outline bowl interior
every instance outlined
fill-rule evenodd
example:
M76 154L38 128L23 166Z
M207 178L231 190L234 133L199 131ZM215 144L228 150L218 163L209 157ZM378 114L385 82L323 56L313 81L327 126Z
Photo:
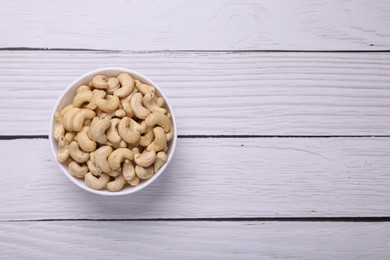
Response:
M123 68L104 68L95 70L85 74L74 81L66 88L58 100L51 115L50 124L49 140L55 160L56 160L64 174L74 183L81 188L90 192L97 194L111 196L123 195L133 193L144 188L150 184L161 175L161 174L166 168L171 160L176 146L177 136L176 120L170 103L164 94L156 84L146 77L134 71ZM84 180L73 177L69 174L65 163L60 164L57 160L57 143L52 136L54 124L54 113L61 110L72 102L78 87L84 84L87 85L90 80L97 74L103 74L107 76L116 76L122 72L128 72L132 77L155 87L158 94L164 98L166 107L172 117L171 118L174 130L174 137L169 143L167 152L168 158L167 162L149 179L134 187L126 186L121 190L117 192L111 192L107 190L95 190L86 186Z

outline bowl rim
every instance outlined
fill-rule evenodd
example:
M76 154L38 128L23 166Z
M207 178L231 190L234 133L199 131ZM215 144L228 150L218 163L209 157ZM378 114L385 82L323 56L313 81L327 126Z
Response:
M176 147L177 139L177 129L176 118L171 104L159 86L149 78L138 72L122 67L102 67L85 73L80 76L70 83L63 91L57 100L51 113L49 129L49 141L51 148L52 154L54 157L55 161L68 179L78 187L84 190L95 194L109 196L118 196L132 194L145 188L155 181L166 169L172 159ZM113 192L106 190L95 190L86 186L84 182L77 179L69 174L67 169L62 162L62 164L57 161L57 151L56 142L53 137L54 115L59 110L58 108L61 102L71 89L81 86L78 83L86 78L99 74L103 74L108 71L114 71L119 74L119 73L126 72L135 77L142 80L142 81L155 87L158 92L158 94L164 98L167 108L171 116L174 134L169 147L168 159L164 164L152 177L141 184L134 187L129 187L126 189L115 192Z

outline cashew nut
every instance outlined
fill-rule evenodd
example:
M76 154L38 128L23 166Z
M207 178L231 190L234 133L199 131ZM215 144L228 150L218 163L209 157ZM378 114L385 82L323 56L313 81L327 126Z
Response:
M156 101L156 103L159 107L163 107L165 103L165 101L163 97L158 97Z
M69 110L73 108L73 105L71 104L67 106L62 109L60 113L61 117L62 119L63 117Z
M77 108L81 107L84 103L91 102L91 101L93 97L93 93L92 91L88 89L89 90L85 90L77 92L77 93L73 100L73 106Z
M91 91L91 88L89 86L83 85L79 87L78 87L76 91L76 94L81 92L84 91Z
M54 123L54 127L53 136L56 141L58 141L59 138L65 134L65 130L62 124L62 120L61 116L59 112L55 112L54 116L55 118Z
M153 127L156 125L157 125L161 126L164 130L165 132L169 132L169 131L171 128L171 124L170 120L167 115L164 114L160 112L152 112L145 120L146 126L149 127Z
M136 122L136 121L131 118L130 117L129 124L129 128L133 130L135 130L139 132L141 133L139 134L143 134L145 132L146 128L145 122L143 120L140 124Z
M152 93L146 93L144 97L143 98L143 103L147 109L151 111L152 112L160 112L164 114L168 111L167 110L158 106L155 99L154 98L151 94Z
M90 172L94 175L96 176L100 176L102 172L90 159L88 162L87 160L87 164L89 171Z
M145 94L150 93L154 95L155 93L155 88L153 86L146 84L143 83L138 80L135 80L135 86L139 91L140 92L144 95L147 95Z
M74 115L72 119L71 117L72 123L71 125L72 131L81 131L83 127L83 122L84 124L85 119L91 119L97 114L93 111L88 109L79 109Z
M64 127L67 131L71 131L73 130L72 125L73 119L76 114L80 109L78 108L73 108L73 107L66 111L62 118L62 123Z
M115 111L114 115L117 117L122 118L126 116L126 111L123 109L119 109Z
M76 133L74 132L67 132L64 137L65 137L66 141L69 143L70 143L75 139Z
M120 168L122 162L126 159L133 160L134 156L131 150L127 148L118 148L111 153L108 158L108 164L112 170L116 170L116 169Z
M90 127L86 126L84 126L82 130L83 131L78 132L77 135L77 141L81 149L87 152L91 152L96 150L97 145L95 141L94 141L89 138L87 133L88 133Z
M97 100L103 99L105 97L106 93L104 90L94 89L93 92L93 96L91 100L87 106L86 107L87 109L94 110L97 108Z
M154 139L154 137L153 128L148 128L145 133L145 134L141 136L139 143L139 145L144 146L142 147L147 147Z
M137 131L128 127L126 126L128 126L130 122L130 118L129 117L125 117L123 118L122 118L118 125L118 132L119 134L125 142L126 141L129 145L135 144L139 141L140 137L140 132Z
M85 152L81 150L80 149L78 143L75 141L74 141L70 143L69 148L69 154L72 158L74 160L79 163L83 163L89 160L89 153Z
M107 90L107 93L110 94L115 93L113 92L120 88L119 80L118 79L114 77L109 77L111 78L108 78L107 82L109 86Z
M122 174L119 174L119 175L115 177L115 180L108 183L107 185L107 189L112 192L115 192L121 190L124 185L126 184L126 180L124 178Z
M110 154L111 154L113 150L112 147L108 146L103 146L99 148L94 152L95 166L102 172L108 173L112 171L108 163L108 158Z
M107 131L107 137L109 141L113 144L119 144L122 139L120 135L119 136L118 131L117 129L118 125L121 120L122 119L116 118L112 119L111 120L111 126Z
M125 110L127 116L131 118L135 115L134 114L131 108L130 102L133 95L133 93L132 93L126 97L121 99L121 105L123 110Z
M99 120L97 123L90 127L88 134L89 138L101 144L105 144L107 141L107 137L105 133L107 129L111 126L111 120L107 118L105 119Z
M104 189L107 185L109 181L110 177L108 174L104 173L98 178L93 175L91 175L93 174L89 172L85 175L84 179L85 183L88 187L93 189L98 190Z
M152 166L145 168L138 165L136 165L135 168L135 172L138 177L145 180L151 178L153 176L154 172L153 166Z
M148 151L144 150L141 154L135 154L134 156L134 160L136 164L143 167L147 167L151 165L155 162L156 156L156 152L154 151Z
M68 172L73 176L79 178L83 178L88 171L88 167L84 165L82 166L77 163L78 162L73 161L69 163L68 168Z
M156 156L156 159L154 163L154 170L156 174L157 172L166 161L167 161L168 157L166 153L164 152L158 152Z
M106 76L102 75L97 75L93 77L91 82L90 83L94 88L101 89L106 89L110 86L109 85L107 81L108 80Z
M143 98L141 93L135 93L131 99L130 102L131 108L136 117L140 118L141 119L145 119L150 113L150 111L142 105L142 98Z
M123 163L122 172L124 179L128 182L132 181L136 175L134 166L130 160L126 159L125 159Z
M106 96L107 100L103 99L100 99L96 101L96 103L99 109L105 112L109 112L110 113L115 111L118 107L120 102L118 96L108 95Z
M167 147L167 141L166 136L163 129L160 127L155 127L153 130L154 135L155 137L153 141L147 148L148 151L153 151L157 152L160 151L164 151Z
M61 136L58 140L58 145L57 160L61 163L65 162L68 159L69 155L69 144L66 140L64 136Z
M127 73L122 73L117 76L117 77L121 85L121 86L118 90L114 91L114 95L115 95L121 98L128 96L132 91L134 87L134 81L132 77Z

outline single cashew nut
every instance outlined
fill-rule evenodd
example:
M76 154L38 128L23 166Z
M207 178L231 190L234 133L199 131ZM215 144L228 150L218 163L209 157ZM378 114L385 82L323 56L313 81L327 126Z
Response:
M136 165L135 168L135 172L138 177L145 180L151 178L153 176L154 172L153 166L152 166L145 168L138 165Z
M108 78L107 82L109 86L107 90L106 90L108 94L110 94L114 93L114 91L118 90L120 87L119 80L115 77L112 77Z
M77 135L77 141L81 149L87 152L91 152L96 150L97 145L95 141L94 141L89 138L87 133L88 133L90 127L86 126L84 126L82 130L83 131L78 132Z
M156 102L154 98L151 94L152 93L146 93L144 97L143 98L143 103L147 109L151 111L152 112L160 112L164 114L168 111L164 108L159 107Z
M97 114L93 111L88 109L79 109L75 114L72 119L72 127L71 127L73 131L80 131L82 130L85 119L92 119Z
M88 89L89 90L85 90L77 92L77 93L73 100L73 107L80 108L83 104L88 102L89 104L93 98L93 93L92 91Z
M111 120L107 118L105 119L100 120L92 126L90 128L88 132L88 135L90 139L95 141L101 144L105 144L107 141L107 137L105 133L107 129L111 126Z
M118 107L120 102L118 96L108 95L106 96L107 100L103 99L100 99L96 101L96 103L99 109L105 112L109 112L110 113L115 111Z
M88 162L87 160L87 164L89 172L93 174L95 176L100 176L102 172L90 159Z
M58 141L59 138L65 134L65 130L62 124L62 118L59 112L55 112L54 117L55 118L54 123L54 127L53 136L56 141Z
M163 107L165 103L165 101L163 97L158 97L156 101L156 103L159 107Z
M126 97L121 99L121 104L122 108L126 113L127 116L131 118L135 115L134 114L131 108L130 102L132 97L135 94L133 93L132 93Z
M97 75L93 77L91 82L90 83L94 88L101 89L106 89L110 86L109 85L107 81L108 80L106 76L102 75Z
M137 186L140 182L140 177L139 179L136 175L131 181L128 181L129 184L134 187L135 186Z
M120 123L121 119L117 118L113 118L115 119L111 119L111 126L107 131L107 137L109 141L113 144L117 144L121 142L122 138L121 137L118 133L117 127L118 129L118 124Z
M154 151L148 151L144 150L141 154L135 154L134 156L134 160L136 164L143 167L147 167L151 165L155 162L156 156L156 152Z
M170 129L168 133L166 133L166 137L167 141L171 141L173 139L174 135L174 129L171 121L171 124Z
M155 95L155 88L153 86L146 84L143 83L138 80L135 80L135 86L139 91L140 92L144 95L148 94L146 93L152 93L150 94Z
M86 107L87 109L94 110L97 108L97 101L104 98L106 94L107 93L103 90L95 89L93 91L93 96L91 100L87 106Z
M150 111L142 105L142 98L143 98L141 93L135 93L131 99L130 102L131 108L136 117L140 118L141 119L145 119L150 113Z
M60 113L61 117L62 119L65 114L66 113L71 109L73 108L73 105L71 104L67 106L62 109Z
M76 133L77 132L67 132L64 137L65 137L66 141L69 143L70 143L75 139Z
M62 119L62 123L64 127L67 131L73 131L73 126L72 128L73 120L73 119L77 112L79 112L80 109L79 108L75 108L71 107L63 116Z
M163 129L160 127L155 127L153 130L154 135L155 137L153 141L147 148L148 151L153 151L157 152L160 151L164 151L167 147L167 141L166 136Z
M94 152L95 162L96 167L100 169L101 173L102 172L108 173L112 171L108 163L108 158L110 154L111 154L113 150L112 147L108 146L103 146L99 148Z
M89 172L85 175L84 179L85 183L88 187L93 189L98 190L104 189L107 185L109 181L110 177L109 175L104 173L98 178L93 175Z
M118 90L114 91L114 95L115 95L121 98L128 96L132 91L134 87L134 81L132 77L127 73L122 73L117 76L117 77L121 85L121 86Z
M157 125L161 126L164 130L165 132L169 132L169 131L171 128L171 122L167 115L164 114L160 112L152 112L145 120L146 126L149 127L153 127L156 125Z
M80 166L77 162L73 161L69 163L68 168L68 172L73 176L79 178L83 178L88 171L88 167L84 165L82 166Z
M154 137L153 128L148 128L145 133L145 134L141 136L139 143L139 145L144 146L142 147L146 147L151 144L151 143L154 139Z
M124 179L128 182L132 181L136 175L134 166L130 160L126 159L125 159L123 163L122 172Z
M168 158L167 154L164 152L158 152L156 156L156 159L154 163L154 170L156 174L159 169L160 169L162 165L164 165Z
M129 117L126 117L122 118L118 125L118 132L122 139L129 144L136 144L140 139L140 132L137 131L133 129L130 129L128 126L130 122L130 118Z
M134 155L130 149L126 148L118 148L111 153L108 158L108 164L112 170L116 170L116 169L120 168L122 162L126 159L133 160L134 156Z
M79 163L83 163L89 160L89 153L85 152L81 150L80 150L79 146L77 142L74 141L70 143L69 148L69 154L72 158L74 160Z
M120 174L119 175L115 177L115 180L108 183L107 185L107 189L112 192L115 192L121 190L126 183L126 181L123 176L124 175Z
M58 145L57 158L58 162L62 163L66 161L68 159L69 155L69 144L66 140L64 136L61 136L58 140Z
M114 115L117 117L121 118L125 117L127 113L126 112L124 109L119 109L115 111Z

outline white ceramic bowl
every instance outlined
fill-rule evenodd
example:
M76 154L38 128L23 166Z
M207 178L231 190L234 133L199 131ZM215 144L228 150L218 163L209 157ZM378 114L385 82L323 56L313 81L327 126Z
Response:
M79 187L89 192L101 195L114 196L129 194L136 192L146 187L158 178L165 170L172 158L176 146L177 138L177 129L175 117L172 107L167 98L158 86L148 78L134 71L123 68L115 67L106 67L89 72L81 76L71 83L64 91L58 99L51 115L50 124L49 140L52 152L56 162L58 163L60 168L67 178L68 178ZM159 96L161 96L165 99L166 107L171 114L174 131L174 137L169 143L169 147L167 152L168 158L167 162L148 180L145 181L134 187L126 186L120 191L116 192L111 192L107 190L95 190L86 186L84 180L73 177L69 174L65 163L60 164L57 160L57 143L53 137L54 113L61 110L66 106L71 103L78 87L84 84L88 84L92 77L98 74L103 74L107 76L115 76L123 72L127 72L134 78L146 83L154 86Z

